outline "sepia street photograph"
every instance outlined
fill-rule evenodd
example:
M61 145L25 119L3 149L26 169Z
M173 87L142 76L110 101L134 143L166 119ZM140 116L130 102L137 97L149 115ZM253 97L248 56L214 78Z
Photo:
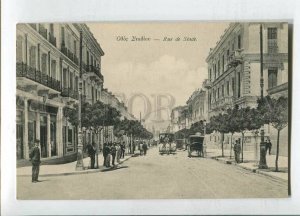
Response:
M289 23L277 21L271 22L220 22L191 21L153 22L141 22L21 23L16 24L16 136L16 170L16 200L123 200L176 199L229 199L264 198L287 198L291 196L290 181L290 108L291 103L289 81L291 77Z

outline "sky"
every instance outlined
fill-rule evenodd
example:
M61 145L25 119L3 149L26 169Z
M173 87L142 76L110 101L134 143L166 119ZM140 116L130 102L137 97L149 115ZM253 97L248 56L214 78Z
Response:
M87 24L96 39L105 53L101 60L102 70L104 77L104 87L113 93L128 106L129 111L133 113L138 119L141 113L142 119L150 120L157 119L169 120L172 107L180 105L185 105L187 100L194 90L201 88L202 83L208 76L206 60L210 49L214 47L230 23L198 22L168 22L164 23L158 22L149 23L145 22L125 23L118 23L108 22L106 23L91 23ZM132 41L134 37L140 38L141 40L136 40ZM188 41L184 41L185 36Z

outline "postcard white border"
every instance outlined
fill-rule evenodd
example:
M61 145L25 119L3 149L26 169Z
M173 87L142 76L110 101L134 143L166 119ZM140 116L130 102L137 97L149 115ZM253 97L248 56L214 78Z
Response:
M300 213L300 146L299 142L300 120L300 114L299 110L300 98L296 96L300 89L299 80L300 61L295 61L300 59L300 32L299 1L285 0L262 1L258 0L228 0L224 1L218 0L207 0L203 1L193 0L150 0L54 0L48 1L34 0L2 0L2 33L1 98L1 198L1 211L2 215L49 214L75 214L79 215L88 214L222 214L293 214ZM270 20L270 19L294 22L294 43L293 96L292 147L291 155L292 159L292 197L287 199L255 199L213 200L161 200L91 201L17 201L15 197L16 191L15 126L15 64L15 24L19 22L56 22L119 21L182 21L187 20L191 21L236 20Z

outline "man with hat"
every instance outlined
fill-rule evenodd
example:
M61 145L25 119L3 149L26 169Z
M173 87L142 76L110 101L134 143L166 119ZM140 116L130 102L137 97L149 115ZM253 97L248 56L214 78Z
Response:
M32 182L34 183L39 182L38 179L39 172L41 160L40 162L40 152L39 145L40 141L36 139L35 142L35 144L30 153L30 159L32 163Z

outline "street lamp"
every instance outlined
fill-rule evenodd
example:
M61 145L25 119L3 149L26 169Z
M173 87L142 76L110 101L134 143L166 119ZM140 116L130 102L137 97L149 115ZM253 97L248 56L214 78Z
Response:
M262 169L267 169L268 167L266 161L266 144L264 141L264 124L261 129L261 134L260 151L260 155L259 168ZM261 100L263 100L263 89L264 85L263 68L263 39L262 24L260 24L260 78L261 96Z
M206 134L206 128L207 124L206 126L206 120L203 120L204 132L204 140L203 145L204 155L206 155L206 146L207 148L206 144L206 140L205 138Z
M79 95L78 110L78 134L77 153L77 157L76 170L78 170L79 171L84 169L83 158L83 152L82 137L82 133L81 114L81 108L82 90L82 30L80 30L80 51L79 56L80 54L79 69L79 80L78 91Z

